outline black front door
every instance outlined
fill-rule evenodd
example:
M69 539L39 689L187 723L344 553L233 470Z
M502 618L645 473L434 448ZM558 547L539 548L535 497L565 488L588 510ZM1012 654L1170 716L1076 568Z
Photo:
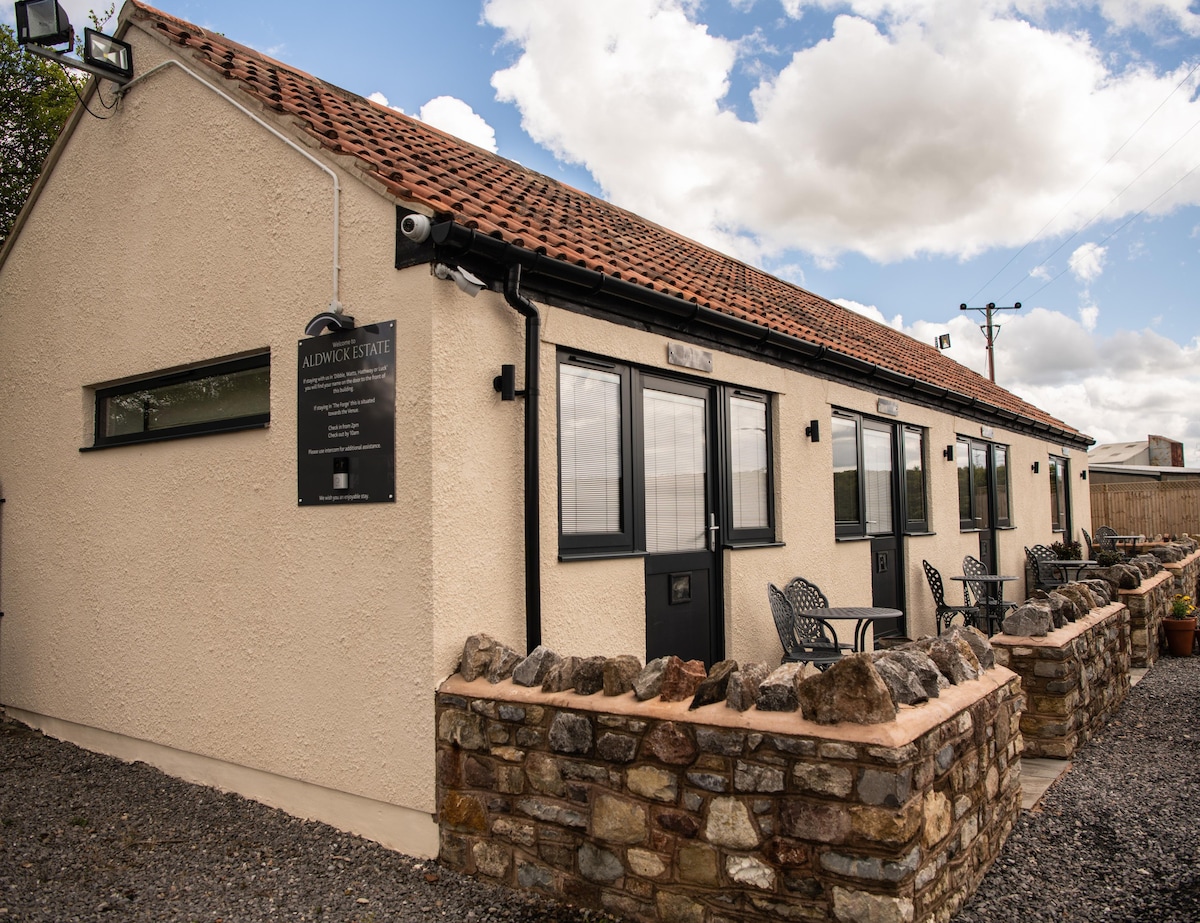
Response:
M714 498L713 393L710 387L647 377L643 379L641 432L645 510L647 659L673 654L685 660L698 659L709 665L722 656L717 507Z

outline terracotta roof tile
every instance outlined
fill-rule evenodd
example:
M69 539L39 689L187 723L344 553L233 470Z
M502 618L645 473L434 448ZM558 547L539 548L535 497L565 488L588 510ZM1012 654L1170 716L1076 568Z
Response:
M267 109L294 116L303 130L332 153L353 157L404 204L418 204L509 242L710 308L954 392L1077 437L1078 431L943 355L934 348L608 203L451 136L425 123L324 82L230 40L133 0L134 18L220 76L233 82Z

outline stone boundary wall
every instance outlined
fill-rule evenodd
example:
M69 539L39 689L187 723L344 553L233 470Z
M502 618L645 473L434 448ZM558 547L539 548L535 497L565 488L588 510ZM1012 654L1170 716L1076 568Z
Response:
M1174 573L1165 569L1154 576L1144 579L1141 585L1133 590L1117 590L1117 597L1129 610L1130 621L1131 666L1141 668L1151 667L1158 658L1161 651L1161 621L1169 613L1171 598L1174 594Z
M1177 594L1183 594L1191 596L1194 603L1200 596L1200 550L1196 550L1178 563L1164 563L1164 569L1173 575L1174 581L1171 595Z
M732 710L719 703L689 710L686 702L636 701L632 693L612 697L549 693L503 681L448 679L436 693L440 862L457 870L640 921L711 923L836 920L845 923L945 923L974 891L1009 834L1020 810L1021 682L1010 670L996 667L918 707L902 706L895 721L873 725L819 725L792 713Z
M997 662L1019 674L1026 700L1020 724L1027 756L1067 759L1100 730L1128 693L1130 686L1130 615L1126 605L1116 603L1092 610L1086 617L1049 632L1045 637L1016 637L999 633L990 639Z

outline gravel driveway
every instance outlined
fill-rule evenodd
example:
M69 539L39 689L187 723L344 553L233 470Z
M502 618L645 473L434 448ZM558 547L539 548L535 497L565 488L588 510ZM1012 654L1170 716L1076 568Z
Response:
M608 916L533 899L468 879L317 823L302 821L243 798L175 780L143 764L128 764L52 740L17 724L0 724L0 921L191 921L241 923L270 920L430 923L437 921L548 923L611 920ZM1101 737L1086 747L1035 810L1024 814L973 901L958 914L953 923L1197 923L1200 909L1200 658L1165 658L1135 688Z

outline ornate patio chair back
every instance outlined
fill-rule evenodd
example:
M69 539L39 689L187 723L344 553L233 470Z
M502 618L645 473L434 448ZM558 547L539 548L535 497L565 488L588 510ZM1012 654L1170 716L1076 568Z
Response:
M935 605L939 610L946 606L944 595L944 586L939 571L930 564L927 560L923 560L922 565L934 599Z
M1081 529L1081 533L1086 547L1086 559L1093 559L1095 553L1093 539L1086 529Z
M779 588L769 582L767 590L772 614L784 653L781 662L787 662L796 649L793 611L790 604Z
M822 608L829 608L828 599L818 587L804 578L798 576L789 581L783 589L783 593L795 611Z
M980 560L968 554L963 560L963 573L966 577L987 575L988 571ZM988 597L985 583L978 581L967 581L971 594L976 605L983 605Z
M978 608L970 606L964 591L964 601L968 605L958 606L947 604L944 597L945 588L939 571L926 560L922 560L922 565L935 602L935 617L939 636L951 625L955 617L961 615L965 625L975 625L978 618Z
M823 669L841 657L841 650L834 627L823 619L810 616L798 616L796 610L784 592L772 584L768 584L768 593L773 616L784 652L781 662L810 661Z

